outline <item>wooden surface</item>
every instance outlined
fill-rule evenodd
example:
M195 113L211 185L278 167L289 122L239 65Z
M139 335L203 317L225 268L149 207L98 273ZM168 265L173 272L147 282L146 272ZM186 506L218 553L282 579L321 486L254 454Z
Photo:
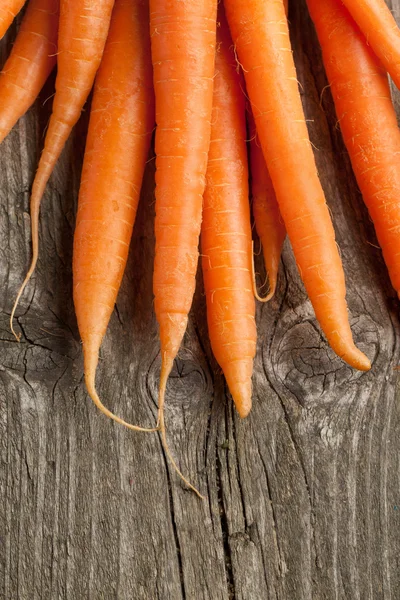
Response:
M370 374L355 372L333 355L321 334L297 272L290 247L286 242L275 300L257 309L259 340L254 376L254 409L244 422L237 417L208 343L201 275L185 340L168 386L166 415L170 444L181 468L208 498L203 502L183 488L165 458L157 435L135 434L105 419L89 401L82 380L82 356L71 297L71 249L83 143L87 114L77 128L48 187L41 211L41 249L38 270L20 305L17 320L23 337L19 344L11 336L8 323L10 309L30 257L29 191L42 142L51 102L43 102L53 93L50 82L40 100L9 136L0 151L0 292L1 304L0 365L0 597L9 600L219 600L400 599L400 417L398 388L399 340L399 303L390 285L367 212L361 202L335 120L331 97L325 81L314 34L301 0L291 2L293 41L304 104L320 173L334 221L346 273L351 324L357 344L374 362ZM153 216L153 162L149 164L128 268L103 347L97 385L106 404L124 418L146 425L154 424L160 363L156 323L152 307ZM2 60L16 30L1 44ZM400 0L392 3L400 17Z

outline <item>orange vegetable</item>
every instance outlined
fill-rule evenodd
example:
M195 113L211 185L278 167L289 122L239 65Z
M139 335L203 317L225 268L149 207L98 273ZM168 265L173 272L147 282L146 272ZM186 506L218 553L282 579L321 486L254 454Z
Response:
M394 288L400 295L400 132L395 111L393 106L386 72L368 44L346 8L335 0L324 0L323 6L318 0L307 0L311 16L315 25L322 49L324 63L334 101L338 119L344 139L360 189L373 221Z
M380 59L383 65L393 79L397 87L400 88L400 30L393 16L384 0L339 0L345 5L360 28L367 40L368 44Z
M32 105L56 63L59 0L30 0L10 55L3 68L0 75L0 143L5 138L19 119Z
M150 0L150 26L156 108L156 206L155 233L156 241L153 286L155 298L155 310L160 329L161 355L162 361L159 398L159 421L164 443L166 445L163 409L166 383L185 332L195 287L202 205L210 137L215 50L217 0L188 0L176 2L161 0Z
M20 11L25 3L26 0L1 0L0 11L0 39L4 36L16 16Z
M230 392L241 417L246 417L251 409L251 381L256 345L255 304L251 278L252 242L248 193L248 178L246 136L245 101L236 67L235 58L231 50L232 43L223 10L219 14L220 25L217 30L217 48L215 70L211 138L206 179L201 236L203 276L207 302L208 329L213 352L224 373Z
M33 184L31 199L32 259L28 272L17 296L11 315L11 327L14 334L13 317L20 298L36 266L39 248L38 225L40 204L48 180L74 125L78 120L85 102L89 94L100 63L109 27L114 0L60 0L60 14L58 44L56 91L53 103L52 113L47 131L44 148Z
M350 365L361 370L368 370L371 362L354 344L349 323L345 295L345 283L343 270L335 239L332 223L318 176L300 98L284 6L282 0L226 0L225 5L229 24L240 62L243 66L246 82L260 141L285 224L302 278L320 324L333 350Z
M74 301L79 330L83 344L85 379L90 396L101 411L116 421L134 429L141 429L127 423L114 415L103 406L95 389L95 376L100 345L105 334L116 300L127 261L129 247L138 204L142 179L154 124L154 106L148 23L148 5L146 0L116 0L109 34L100 68L96 79L79 196L73 255L73 285Z
M262 245L265 264L269 281L269 291L266 297L260 298L254 286L257 299L261 301L269 301L275 293L280 259L282 248L286 235L286 229L279 208L272 182L265 162L260 143L258 138L253 116L250 110L248 117L250 136L250 159L252 204L255 226Z

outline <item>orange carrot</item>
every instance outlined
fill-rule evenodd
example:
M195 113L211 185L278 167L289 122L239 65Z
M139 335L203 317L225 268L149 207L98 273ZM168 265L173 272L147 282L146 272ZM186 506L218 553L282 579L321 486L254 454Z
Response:
M19 119L32 105L56 63L58 22L59 0L30 0L10 55L0 75L0 144Z
M273 186L258 137L251 108L248 112L248 120L250 136L250 161L252 201L253 215L257 233L262 245L265 264L269 282L269 293L264 297L260 297L257 291L253 257L253 285L256 298L262 302L267 302L274 296L276 288L278 271L282 248L286 235L286 229L281 215ZM288 14L288 0L283 0L286 17Z
M324 63L335 105L337 116L357 181L374 224L393 286L400 296L400 133L394 108L391 99L390 89L386 72L372 50L367 44L363 35L345 7L336 0L324 0L323 6L319 0L307 0L310 13L315 25L322 49Z
M304 117L297 81L284 6L282 0L225 0L228 20L240 62L243 66L247 87L261 144L280 208L302 278L320 324L333 350L350 365L361 370L368 370L371 362L354 344L349 323L345 295L345 283L343 270L335 239L333 226L319 179Z
M236 67L235 57L231 49L232 43L224 14L221 9L219 16L220 25L217 30L217 44L211 136L204 200L201 235L202 243L202 263L207 305L208 328L212 350L223 371L234 402L241 417L246 417L251 409L251 381L256 345L255 304L251 278L252 244L248 195L248 178L246 134L245 101Z
M13 328L13 317L20 298L36 267L39 247L38 226L40 204L48 180L74 125L78 120L84 104L89 94L100 63L109 27L114 0L60 0L60 15L58 41L56 92L54 99L52 112L46 136L44 148L33 184L31 199L32 261L24 281L17 295L10 319L12 331L17 338Z
M95 388L95 377L98 360L99 349L115 304L127 260L130 241L138 204L142 179L154 124L154 106L148 23L148 4L146 0L116 0L108 38L100 68L96 79L79 196L73 255L74 301L79 329L83 344L85 380L89 394L99 409L109 417L133 429L142 429L125 422L106 409L100 401Z
M286 229L279 208L272 182L265 162L260 143L258 138L253 116L250 110L248 117L250 136L250 160L252 204L255 226L263 248L264 259L269 281L269 293L263 298L259 297L254 281L254 288L257 299L265 302L270 300L275 294L279 265L282 248L286 235Z
M215 54L217 0L188 0L176 2L161 0L150 0L150 25L156 107L156 209L155 230L156 242L153 287L155 296L155 310L160 329L161 353L162 361L159 398L159 418L164 444L166 444L163 410L166 383L185 332L195 287L195 278L198 259L198 243L201 223L202 201L210 138L210 126Z
M0 13L0 39L4 36L17 14L19 13L26 1L27 0L1 0Z
M393 16L384 0L337 0L338 3L342 2L347 8L365 36L369 45L380 59L383 65L393 79L397 87L400 89L400 30Z

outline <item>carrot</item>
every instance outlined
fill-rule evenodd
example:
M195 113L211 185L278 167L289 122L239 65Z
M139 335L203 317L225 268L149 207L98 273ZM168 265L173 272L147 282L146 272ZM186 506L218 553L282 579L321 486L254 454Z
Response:
M0 144L16 123L32 105L56 63L59 0L31 0L29 3L11 52L0 75Z
M150 0L150 28L156 104L156 208L155 231L156 241L153 286L155 298L155 311L160 329L161 355L162 360L159 395L159 420L163 441L166 447L165 427L163 411L166 383L185 332L195 287L195 278L198 259L198 245L201 223L202 201L205 185L205 177L210 139L210 126L215 54L217 0L188 0L176 2L161 0Z
M339 0L345 5L363 33L372 49L379 58L387 71L393 79L397 87L400 88L400 30L385 1L386 0Z
M335 239L332 223L318 176L300 98L284 6L282 0L225 0L228 20L240 62L243 66L247 87L263 152L274 187L281 212L294 252L298 267L318 320L333 350L350 365L361 370L368 370L371 362L354 344L349 323L345 295L345 283L343 270Z
M217 30L217 48L215 70L211 138L206 178L201 235L203 277L206 295L208 327L212 350L223 371L234 402L241 417L246 417L251 410L251 381L256 345L255 304L251 278L252 244L248 195L248 178L246 134L245 102L236 68L235 58L231 50L232 43L224 14L222 9L219 15L220 25Z
M89 94L100 63L109 27L114 0L60 0L60 15L58 41L56 92L53 103L52 113L47 131L44 148L33 184L31 199L32 260L27 274L17 295L10 318L11 329L17 338L13 326L13 318L20 298L35 269L38 257L39 246L38 227L40 203L48 180L74 125L78 120L84 104Z
M249 111L248 118L250 133L250 159L252 204L255 226L263 248L264 259L269 281L269 292L263 299L258 295L254 280L254 287L256 298L261 301L269 301L275 294L279 265L282 248L286 235L286 229L281 215L273 186L264 158L251 111Z
M307 0L310 13L315 25L322 49L323 59L344 141L348 150L356 178L374 224L393 286L400 296L400 169L399 165L400 149L400 133L390 91L387 75L382 65L366 42L365 38L345 7L335 0L324 0L323 7L318 0Z
M17 14L19 13L26 1L27 0L1 0L0 13L0 39L4 36Z
M78 325L83 344L85 380L90 396L101 411L114 420L132 429L143 429L129 424L117 417L102 405L95 388L95 377L100 346L106 331L125 269L140 193L142 179L154 124L154 105L148 24L148 5L146 0L116 0L107 42L95 85L79 195L73 255L73 295Z
M280 259L282 248L286 235L286 229L280 212L272 182L264 158L259 140L253 115L251 109L248 112L248 122L250 133L250 160L252 201L253 215L257 233L262 245L265 264L269 281L269 293L264 297L260 297L257 290L253 257L253 285L256 298L262 302L268 302L275 294ZM283 0L286 17L288 14L288 0Z

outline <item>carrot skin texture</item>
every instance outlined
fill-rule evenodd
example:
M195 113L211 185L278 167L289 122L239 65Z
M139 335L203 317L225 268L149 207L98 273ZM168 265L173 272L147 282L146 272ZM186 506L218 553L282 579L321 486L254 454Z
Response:
M400 30L392 14L384 0L340 0L346 7L356 22L366 38L368 43L381 61L386 70L391 76L396 85L400 90Z
M219 16L220 25L217 30L217 43L211 135L203 210L203 219L201 232L202 264L207 307L208 330L213 353L222 369L237 410L243 419L251 410L252 390L251 380L256 346L255 305L251 276L252 242L248 193L248 177L246 136L245 101L236 67L235 58L231 50L232 42L222 9Z
M400 132L395 111L392 103L390 89L386 72L379 60L367 44L363 35L345 7L335 0L324 0L323 6L316 0L307 0L310 13L315 25L322 49L323 59L344 141L348 150L355 176L375 227L377 235L393 286L400 295Z
M185 332L194 292L203 197L210 139L216 29L216 0L187 0L181 3L170 0L150 0L150 28L156 104L156 202L155 235L156 241L153 286L155 298L155 312L159 324L162 362L162 387L165 383Z
M292 246L299 270L317 318L333 350L350 365L361 370L369 370L371 361L354 345L348 318L343 270L337 247L332 223L318 176L300 98L283 2L274 0L226 0L225 5L229 24L240 62L243 66L247 88L263 152L276 194L280 209Z
M0 74L0 144L16 123L27 111L36 99L45 82L56 64L58 23L59 13L59 0L30 0L15 41L10 54Z
M94 383L100 345L105 334L116 300L125 268L139 199L142 180L154 125L154 103L148 22L148 4L146 0L116 0L108 38L95 85L79 195L73 255L73 295L79 330L83 344L85 379L91 398L98 403ZM125 425L130 425L106 411L107 415Z
M14 314L20 298L35 269L38 257L39 247L38 227L40 203L49 178L75 123L79 118L85 102L91 90L102 56L108 32L114 0L60 0L60 11L58 43L56 90L53 102L52 113L46 135L45 144L33 184L30 205L31 216L32 258L30 267L16 298L10 319L12 332L16 335L12 325Z
M26 0L2 0L0 8L0 39L4 36L10 26L17 15L25 4Z
M282 218L269 172L265 162L252 114L249 114L250 142L250 161L252 206L255 226L262 245L265 265L269 281L269 292L264 301L270 300L275 293L280 260L283 244L286 237L286 229Z

